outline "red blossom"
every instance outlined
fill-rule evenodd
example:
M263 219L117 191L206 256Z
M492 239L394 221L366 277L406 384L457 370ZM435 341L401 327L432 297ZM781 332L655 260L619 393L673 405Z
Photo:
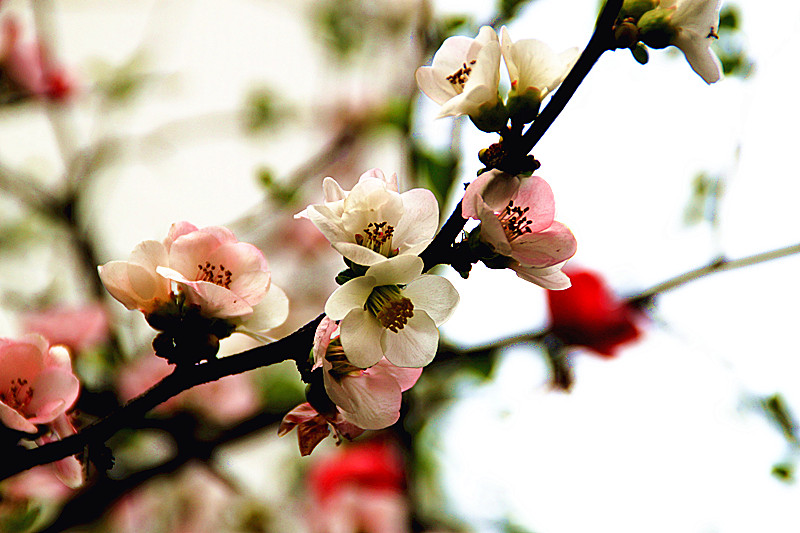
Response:
M605 357L613 357L620 346L636 339L640 336L640 331L635 322L635 318L638 314L637 310L614 294L599 275L590 271L572 269L567 273L572 283L570 288L559 291L547 291L551 329L552 333L567 345L584 346Z

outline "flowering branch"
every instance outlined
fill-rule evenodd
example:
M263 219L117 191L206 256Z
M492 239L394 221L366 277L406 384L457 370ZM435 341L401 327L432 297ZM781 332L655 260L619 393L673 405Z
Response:
M158 405L192 387L231 375L289 360L297 360L299 368L304 364L317 326L325 315L321 315L293 333L275 342L227 357L185 367L177 367L172 373L146 392L128 403L107 417L89 426L72 436L32 449L16 448L8 452L6 459L0 467L0 481L37 465L49 463L81 452L84 448L102 444L115 433L129 424L130 420L139 418Z

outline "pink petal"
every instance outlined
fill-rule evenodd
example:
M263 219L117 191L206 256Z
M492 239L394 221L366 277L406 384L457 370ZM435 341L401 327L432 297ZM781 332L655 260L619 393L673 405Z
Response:
M326 383L326 387L333 401L342 409L344 417L353 424L364 429L382 429L391 425L399 419L399 412L401 401L401 391L397 382L391 374L384 372L376 365L357 377L344 377L339 384L335 379L329 379Z
M577 247L576 239L570 230L564 225L555 221L548 229L537 233L529 233L513 241L511 257L523 264L541 268L551 266L569 259L575 254Z
M35 413L38 421L45 422L51 421L55 415L60 414L71 407L77 399L80 388L80 383L74 375L59 368L49 368L42 371L29 385L34 391L32 399L28 407L29 413ZM60 402L61 406L56 407Z
M525 215L533 223L528 226L532 232L538 232L547 228L553 223L555 211L555 203L552 190L547 182L536 176L522 179L516 195L513 199L515 207L529 208Z
M31 433L35 433L38 431L37 427L23 416L17 411L4 403L0 400L0 422L7 427L14 430Z

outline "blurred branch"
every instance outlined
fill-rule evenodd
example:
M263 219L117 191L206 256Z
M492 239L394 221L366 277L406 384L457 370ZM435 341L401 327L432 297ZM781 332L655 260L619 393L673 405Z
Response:
M627 304L639 307L643 307L659 295L718 272L734 270L759 264L800 253L800 243L793 245L753 255L734 260L718 259L705 266L692 270L669 279L624 300ZM550 332L549 327L539 331L526 333L506 338L487 344L465 350L449 345L443 345L432 364L444 363L460 357L486 357L496 350L519 344L542 342Z
M156 406L187 389L231 375L289 360L295 360L302 373L317 326L324 315L318 317L286 337L272 343L230 356L187 367L176 367L171 374L147 391L107 417L82 429L76 434L62 440L31 449L17 447L7 451L3 463L0 467L0 481L37 465L49 463L81 452L84 448L101 445L116 432L130 424L132 420L139 419Z

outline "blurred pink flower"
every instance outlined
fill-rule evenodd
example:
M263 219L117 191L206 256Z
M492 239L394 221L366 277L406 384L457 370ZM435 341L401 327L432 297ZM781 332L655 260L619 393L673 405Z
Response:
M20 39L21 28L15 18L8 17L3 21L0 39L0 75L4 74L10 81L16 85L22 96L35 96L42 97L55 101L62 101L68 98L76 92L76 85L72 76L63 66L52 63L47 54L40 43L32 42L23 43Z
M536 176L518 177L494 170L480 175L467 188L462 203L462 216L480 220L480 239L499 254L510 258L509 268L513 269L519 277L548 289L563 289L569 287L569 278L560 271L564 263L575 254L577 243L571 231L564 224L554 221L555 203L551 188L544 180Z
M326 391L331 400L339 407L344 419L361 428L375 430L390 426L398 420L403 393L415 384L422 372L422 368L407 368L397 367L384 358L372 367L363 369L350 364L338 338L331 339L338 326L331 318L325 317L317 328L313 350L315 366L323 369L323 380Z
M212 382L199 385L183 392L156 407L155 412L168 413L183 409L197 413L220 425L231 425L255 413L260 406L258 394L248 375L243 373L231 375ZM121 399L127 401L143 393L171 373L172 368L165 359L144 354L119 372L117 384Z
M364 430L345 420L339 411L333 416L326 416L319 413L308 403L304 403L297 406L284 417L278 429L278 435L282 437L287 434L293 429L297 428L299 448L302 456L308 456L318 444L331 433L329 428L333 428L334 436L339 444L342 437L351 440L361 434Z
M63 344L76 354L103 343L108 339L109 331L109 321L105 308L99 304L91 304L80 307L55 307L39 311L26 313L22 319L22 326L25 331L31 333L37 333L43 336L52 344Z
M12 429L32 433L37 432L36 424L48 424L71 408L78 396L80 385L77 378L72 371L68 351L62 347L50 347L45 339L38 335L30 334L18 340L8 339L0 339L0 422Z
M397 449L388 443L373 441L348 446L326 457L312 466L309 475L309 483L313 499L310 516L313 533L410 533L409 510L405 492L405 474L402 459Z

